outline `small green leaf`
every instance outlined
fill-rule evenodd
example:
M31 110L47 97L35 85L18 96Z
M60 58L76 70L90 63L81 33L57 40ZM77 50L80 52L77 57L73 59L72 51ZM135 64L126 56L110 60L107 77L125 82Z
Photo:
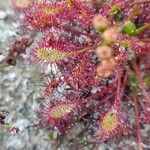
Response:
M118 11L114 16L115 21L122 21L123 19L123 12L120 10L118 10Z
M137 80L136 75L132 73L129 78L130 89L135 90L139 89L139 81Z
M134 25L131 21L127 21L124 26L123 31L123 33L127 34L131 36L137 35L136 34L136 28L135 23Z
M120 9L120 7L117 3L116 5L113 5L110 9L109 11L110 15L113 15L116 22L117 21L121 21L123 18L123 13Z
M119 11L117 10L121 10L120 9L119 5L113 5L110 9L110 11L109 9L110 14L115 14Z

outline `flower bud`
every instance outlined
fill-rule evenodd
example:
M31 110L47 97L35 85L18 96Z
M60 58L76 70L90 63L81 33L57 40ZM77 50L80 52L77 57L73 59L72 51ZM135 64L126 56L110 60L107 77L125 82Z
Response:
M101 15L97 15L94 17L93 24L94 28L98 31L102 31L106 29L108 26L108 22L106 18Z
M113 56L112 58L108 59L104 59L101 61L101 65L104 70L113 70L116 65L116 62Z
M115 29L113 28L108 28L107 31L106 29L102 35L102 37L107 44L109 44L117 40L117 33Z
M101 46L96 49L96 53L100 59L109 59L112 55L112 49L110 47L106 46Z
M112 71L111 70L107 70L103 69L103 67L101 65L97 67L97 77L104 78L109 77L112 73Z

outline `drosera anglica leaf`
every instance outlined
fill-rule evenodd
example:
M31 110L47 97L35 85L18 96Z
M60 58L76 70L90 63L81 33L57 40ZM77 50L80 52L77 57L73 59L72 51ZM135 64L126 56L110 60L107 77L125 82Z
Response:
M124 116L121 112L119 106L118 106L114 104L110 110L103 115L103 117L101 117L101 120L99 126L99 132L97 136L98 139L103 141L107 140L111 140L116 138L123 134L127 134L128 133L130 128L129 127L127 123L125 125L125 120Z
M60 101L54 102L47 100L43 108L41 108L40 112L39 112L42 118L41 121L41 125L46 126L44 125L55 127L58 132L63 133L70 127L72 122L77 114L76 113L78 110L79 112L80 104L78 100L69 101L71 100Z
M70 53L64 52L54 49L46 47L40 47L42 48L38 48L36 49L34 54L38 61L39 60L40 62L55 63L56 63L68 57Z

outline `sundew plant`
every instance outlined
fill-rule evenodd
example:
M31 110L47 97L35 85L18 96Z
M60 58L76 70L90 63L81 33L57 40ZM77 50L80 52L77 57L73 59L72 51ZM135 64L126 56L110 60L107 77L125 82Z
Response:
M4 68L10 66L16 66L18 57L26 51L26 57L25 61L30 65L36 64L43 72L49 70L47 84L43 77L43 86L39 87L42 91L41 100L38 102L39 106L36 110L36 114L39 118L39 122L31 127L35 127L41 130L46 130L48 137L46 140L52 144L53 149L65 148L71 150L81 150L85 148L93 150L98 149L101 144L106 143L116 143L121 142L131 137L136 141L135 149L140 150L144 150L143 146L150 142L150 139L145 140L141 130L143 126L149 127L150 123L150 97L149 93L150 83L150 27L150 0L12 0L12 8L20 15L20 28L27 32L24 36L13 44L10 48L8 54L3 62L1 62L0 68ZM5 117L10 114L2 109L0 116L1 120L1 125L5 125ZM19 132L19 128L15 127L9 129L10 132ZM127 143L127 149L130 149ZM124 150L123 148L117 149Z

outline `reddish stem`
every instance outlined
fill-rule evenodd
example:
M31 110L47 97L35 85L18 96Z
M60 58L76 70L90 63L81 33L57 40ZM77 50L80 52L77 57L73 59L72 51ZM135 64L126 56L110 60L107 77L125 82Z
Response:
M132 93L132 94L134 102L135 112L135 118L137 130L136 129L137 133L136 131L137 136L138 150L142 150L142 140L140 128L140 124L139 119L140 121L139 117L139 113L137 100L135 92Z
M66 32L70 32L74 34L79 36L84 35L87 37L96 39L98 36L93 35L81 32L81 31L75 29L70 27L71 26L62 26L63 30L68 31Z
M101 89L101 91L91 95L88 97L84 99L83 98L83 103L85 103L90 100L98 97L108 92L109 88L108 86L107 88L105 88Z
M127 82L128 74L127 70L125 73L123 82L121 82L121 79L122 75L120 71L118 69L118 73L117 78L118 82L116 94L116 99L115 104L116 102L117 101L120 106L121 99L124 93L124 89L125 89Z
M118 78L118 82L117 89L116 100L119 101L120 101L121 93L121 74L119 70L118 71L118 76L117 74Z
M142 90L142 93L145 98L150 105L150 99L149 95L146 90L144 86L144 82L141 76L141 74L136 64L134 62L133 67L134 69L137 77L139 81L141 90Z
M113 93L111 94L105 98L100 101L95 107L97 109L98 108L103 104L112 98L115 94Z
M142 41L149 44L150 42L150 38L144 38L146 39L142 39Z
M82 49L72 53L70 53L71 56L80 54L81 53L94 49L98 47L98 43L97 43L93 45Z

